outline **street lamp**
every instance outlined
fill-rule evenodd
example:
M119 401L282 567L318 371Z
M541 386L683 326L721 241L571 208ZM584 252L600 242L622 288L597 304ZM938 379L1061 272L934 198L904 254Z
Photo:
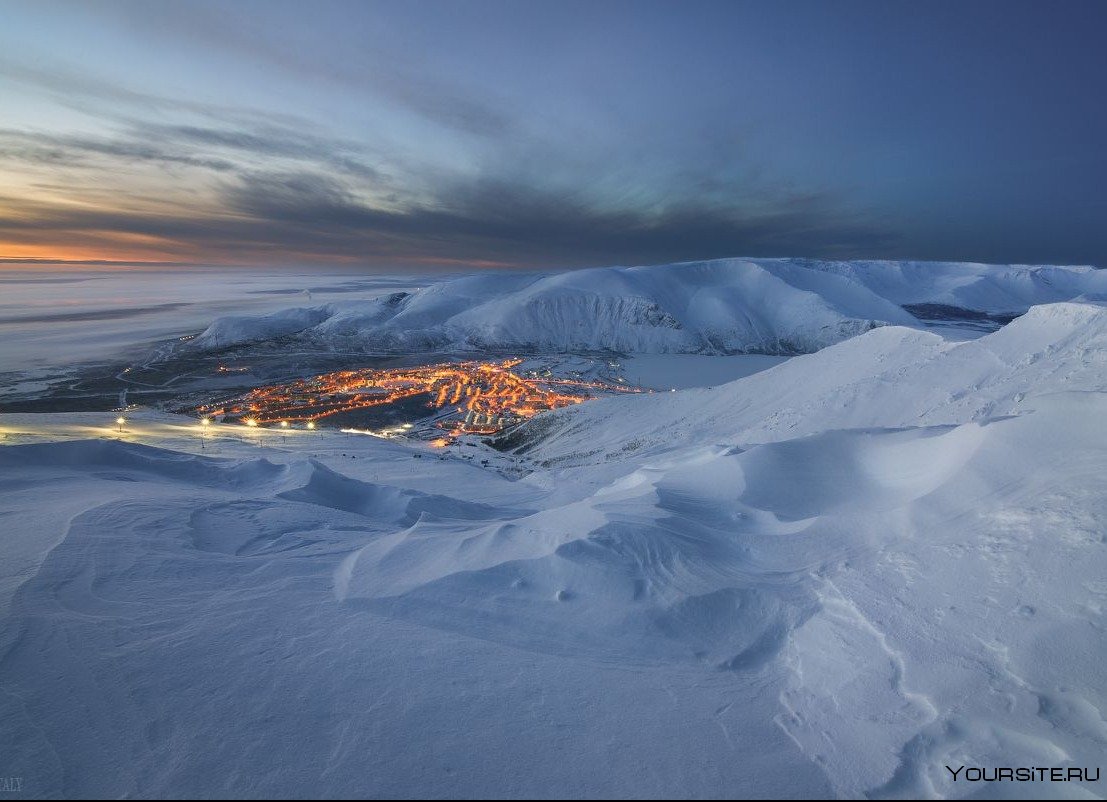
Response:
M123 427L127 420L121 416L115 420L118 426L118 430L121 434L123 431Z
M204 439L207 428L211 422L209 418L205 417L200 420L200 433L201 449L203 450L205 447L205 441Z
M286 433L290 423L286 420L282 420L279 425L282 431L282 442L286 442Z

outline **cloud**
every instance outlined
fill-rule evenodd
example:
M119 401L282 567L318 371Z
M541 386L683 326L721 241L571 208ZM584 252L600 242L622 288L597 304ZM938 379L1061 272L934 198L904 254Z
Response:
M370 149L353 142L306 133L287 126L261 124L249 128L225 126L221 127L135 123L132 130L134 136L170 143L177 149L197 148L209 151L229 151L261 158L282 158L306 161L329 166L340 172L378 181L383 180L385 174L365 161L372 155Z
M146 162L204 168L217 171L230 171L237 168L230 160L183 154L174 150L134 139L113 139L74 135L62 135L12 129L0 129L0 160L13 160L37 165L93 168L103 166L100 156L125 162Z
M30 67L0 55L0 74L6 80L17 82L51 98L63 105L86 113L92 117L108 120L131 119L121 113L120 108L130 109L132 115L137 112L180 115L186 114L233 125L251 125L266 123L289 126L310 127L311 121L301 116L229 105L196 101L181 97L172 97L133 89L97 78L94 74L58 65L47 67Z
M185 40L207 52L215 48L237 59L245 58L313 84L323 82L345 88L364 98L373 95L405 111L451 131L493 139L502 138L514 129L518 122L509 109L450 79L424 72L418 59L403 51L393 49L386 37L373 36L354 53L344 50L340 56L315 47L305 52L305 39L285 30L279 38L271 27L260 23L241 9L192 4L185 6L138 3L125 8L125 23L143 37L161 37L171 30L173 45Z
M895 246L895 234L863 217L838 210L830 197L801 195L761 200L756 209L697 204L686 200L661 208L601 208L572 194L541 191L532 186L499 180L449 181L431 202L409 204L395 209L374 207L363 199L357 185L332 174L308 171L279 172L255 171L234 174L223 186L217 204L206 214L145 214L139 211L76 207L70 204L21 204L17 215L0 213L0 238L9 241L77 243L120 241L136 238L156 244L156 253L183 259L264 259L454 264L458 262L570 267L593 264L658 262L738 255L786 255L851 256ZM16 208L15 199L0 199L0 207Z
M0 242L42 248L110 249L111 259L136 257L188 261L251 260L506 264L545 266L656 262L736 255L886 256L898 241L892 227L825 192L771 184L732 132L716 131L679 159L676 172L637 149L580 153L558 142L507 136L461 171L409 161L375 143L330 136L324 127L299 118L170 99L99 83L83 75L22 69L16 76L79 103L105 130L103 134L51 133L9 127L0 130L0 166L17 163L32 174L23 197L0 198ZM407 75L395 88L436 106L463 129L501 138L513 125L481 104L473 105L440 82L428 86ZM174 171L172 181L141 169Z

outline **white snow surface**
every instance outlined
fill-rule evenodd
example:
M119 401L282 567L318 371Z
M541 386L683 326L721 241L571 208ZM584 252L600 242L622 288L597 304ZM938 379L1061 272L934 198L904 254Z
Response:
M938 304L997 314L1021 314L1035 304L1075 300L1107 301L1107 271L1089 266L1013 265L996 265L952 262L779 260L784 264L798 265L847 278L861 284L880 296L898 304ZM759 260L763 264L772 264L778 260Z
M518 350L544 352L609 350L627 353L796 353L813 351L879 325L915 323L910 314L851 279L786 263L756 264L746 260L730 259L707 262L627 268L601 268L538 276L519 273L488 273L440 283L402 297L398 295L367 302L336 303L256 318L226 318L215 321L190 347L215 349L297 332L332 345L369 351Z
M1107 301L1107 272L1089 267L1011 266L930 262L833 262L775 259L724 259L711 261L624 268L601 268L544 275L506 272L488 273L446 281L411 293L288 310L262 317L230 317L216 320L188 347L211 350L295 334L327 346L367 352L518 350L531 352L612 351L625 353L788 354L812 352L870 329L887 324L923 327L902 305L929 304L1000 315L1021 314L1035 304L1075 300Z
M329 432L248 433L241 427L214 425L202 451L194 422L154 412L135 416L120 435L103 414L0 415L0 513L6 558L0 564L0 753L27 796L387 796L966 797L977 795L1096 797L1099 783L955 783L944 766L1099 766L1107 743L1107 493L1107 308L1085 302L1040 305L1002 330L962 344L916 329L889 325L719 387L612 398L537 418L520 434L528 474L513 479L512 459L483 448L441 459L412 445Z
M759 443L805 436L830 429L954 424L1016 414L1032 408L1039 397L1061 392L1107 392L1107 306L1078 303L1040 305L1001 329L977 340L956 342L927 331L891 326L877 329L814 354L798 356L742 380L714 388L655 394L638 399L611 398L551 413L524 425L519 435L528 440L528 457L549 464L584 464L616 459L631 453L657 453L692 442L707 444L721 442Z

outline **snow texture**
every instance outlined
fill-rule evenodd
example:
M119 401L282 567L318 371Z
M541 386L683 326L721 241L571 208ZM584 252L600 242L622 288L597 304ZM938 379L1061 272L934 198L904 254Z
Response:
M446 281L410 294L397 294L367 302L337 303L311 309L292 310L255 319L227 318L217 320L191 344L193 348L216 349L298 332L330 345L376 352L503 350L546 352L607 350L628 353L796 353L812 351L887 322L913 325L910 314L850 279L785 263L757 264L739 259L648 267L591 269L538 277L521 274L488 274Z
M412 445L325 431L262 435L215 423L201 452L194 423L168 414L136 415L122 435L95 413L0 415L0 509L6 558L0 564L0 753L27 796L845 797L1097 797L1099 783L956 783L944 766L1100 766L1107 742L1107 494L1107 308L1088 302L1047 302L994 333L961 343L911 326L885 325L721 386L610 398L537 417L502 442L514 455L475 446L439 458ZM579 341L565 323L602 310L587 342L697 350L710 329L715 347L800 341L844 320L898 322L858 281L794 264L771 270L726 261L691 268L691 277L654 269L601 271L540 280L518 279L489 299L487 278L448 283L359 311L328 312L312 329L362 336L457 337L470 345L542 337L549 347ZM761 309L757 327L736 325L754 291ZM911 298L971 301L926 289Z
M1035 267L913 262L838 262L727 259L647 267L594 269L540 276L517 273L496 273L460 278L408 293L281 312L261 317L232 317L216 320L189 347L208 351L295 334L320 346L375 353L442 351L509 350L530 352L611 351L624 353L775 354L809 353L883 324L922 326L903 306L1002 316L1022 315L1032 304L1074 300L1107 300L1107 273L1087 267Z

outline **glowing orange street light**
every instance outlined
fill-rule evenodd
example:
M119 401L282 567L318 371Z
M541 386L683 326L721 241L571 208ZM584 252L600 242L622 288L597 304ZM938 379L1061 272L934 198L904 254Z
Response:
M121 434L123 431L123 427L127 420L121 416L115 420L118 426L118 430Z

